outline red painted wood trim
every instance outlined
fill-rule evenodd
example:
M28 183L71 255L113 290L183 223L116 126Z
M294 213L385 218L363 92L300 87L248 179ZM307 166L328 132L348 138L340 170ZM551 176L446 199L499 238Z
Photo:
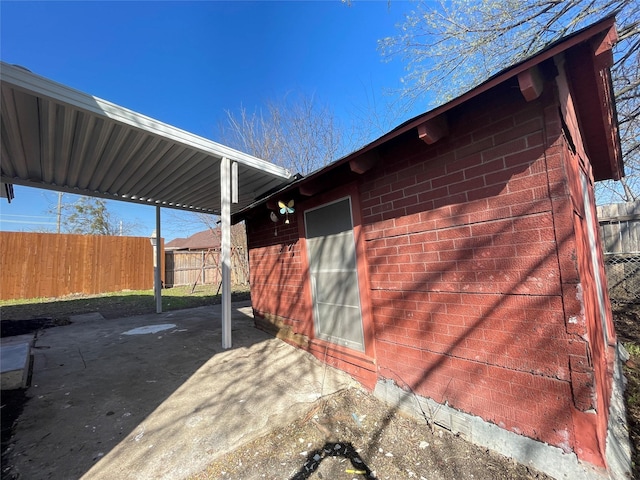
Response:
M326 178L320 178L313 181L300 185L299 190L300 195L307 197L311 197L316 195L319 193L328 190L335 185Z
M349 165L352 172L359 174L362 174L371 169L378 162L379 158L379 154L376 150L372 150L361 155L349 161Z
M301 319L303 327L301 332L310 339L314 338L315 332L314 324L313 299L310 278L310 266L307 252L304 214L306 202L301 202L296 211L298 230L298 235L300 246L300 260L303 273L303 299L301 299L309 308L303 309L305 316Z
M448 134L448 123L444 115L440 115L425 122L417 126L419 138L429 145L433 144Z
M309 349L329 356L339 358L346 362L367 370L375 372L377 369L375 359L369 356L365 353L354 350L319 339L314 338L309 341Z
M536 66L518 74L518 81L521 92L527 102L537 99L542 93L544 85L543 79L537 66Z
M365 356L375 359L375 336L370 297L370 285L368 275L368 268L365 251L365 239L362 227L362 219L358 185L352 182L300 203L297 211L299 235L301 251L301 265L305 274L303 289L305 299L309 301L309 305L313 305L309 273L309 261L306 246L306 235L304 221L304 211L324 204L340 198L349 196L351 200L354 239L356 248L356 264L358 276L365 348ZM309 309L309 316L305 320L309 326L305 332L312 341L320 341L315 338L315 330L313 314L313 309ZM358 351L347 349L351 352Z
M593 44L596 61L599 69L610 68L613 64L613 53L612 51L613 47L618 40L616 28L612 26L604 34L601 38L594 40Z

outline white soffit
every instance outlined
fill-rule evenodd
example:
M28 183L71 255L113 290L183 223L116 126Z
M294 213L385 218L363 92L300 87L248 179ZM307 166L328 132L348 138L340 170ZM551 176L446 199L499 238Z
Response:
M232 213L239 211L267 192L288 183L292 175L286 169L233 149L36 75L24 69L1 62L0 67L1 95L1 151L0 172L2 182L165 207L220 214L220 160L224 157L238 164L239 195L237 204L232 204Z

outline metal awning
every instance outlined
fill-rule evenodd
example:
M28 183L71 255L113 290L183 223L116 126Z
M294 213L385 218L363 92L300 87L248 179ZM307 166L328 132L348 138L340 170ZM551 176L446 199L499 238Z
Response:
M1 93L1 179L3 183L29 186L131 202L221 215L220 182L220 162L224 157L237 164L238 202L231 205L232 214L240 210L266 192L286 183L292 175L286 169L249 155L52 81L21 68L1 62L0 67Z
M36 75L23 68L0 62L1 107L0 128L1 145L0 180L3 184L15 184L156 206L156 232L160 238L160 207L165 207L221 215L222 308L223 348L231 348L230 303L230 215L241 210L262 195L289 182L291 175L286 169L249 155ZM159 272L157 268L154 277L156 296L156 311L161 312ZM159 249L157 249L156 265L161 265Z

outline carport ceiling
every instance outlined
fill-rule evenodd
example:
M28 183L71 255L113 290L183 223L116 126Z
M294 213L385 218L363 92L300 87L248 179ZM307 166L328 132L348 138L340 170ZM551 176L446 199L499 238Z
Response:
M221 214L220 161L225 157L238 165L238 203L231 205L231 213L238 212L264 193L288 183L291 174L287 170L257 158L152 119L132 111L33 74L22 68L1 62L0 67L1 93L1 179L3 183L22 185L165 207Z

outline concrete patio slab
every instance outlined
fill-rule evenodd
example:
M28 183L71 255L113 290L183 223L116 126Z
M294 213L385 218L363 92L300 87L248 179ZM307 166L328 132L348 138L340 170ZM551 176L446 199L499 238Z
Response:
M323 364L310 355L254 328L250 305L234 304L232 322L234 349L221 350L220 306L102 321L81 319L70 325L48 329L40 333L35 345L32 387L27 391L30 397L17 424L9 461L20 478L152 479L180 479L203 470L209 462L241 445L297 418L319 397L357 384L349 376ZM173 324L172 328L156 329L152 327ZM135 329L142 333L125 335Z
M7 390L17 389L26 387L29 375L30 355L30 351L34 336L33 334L3 338L0 345L0 390Z

